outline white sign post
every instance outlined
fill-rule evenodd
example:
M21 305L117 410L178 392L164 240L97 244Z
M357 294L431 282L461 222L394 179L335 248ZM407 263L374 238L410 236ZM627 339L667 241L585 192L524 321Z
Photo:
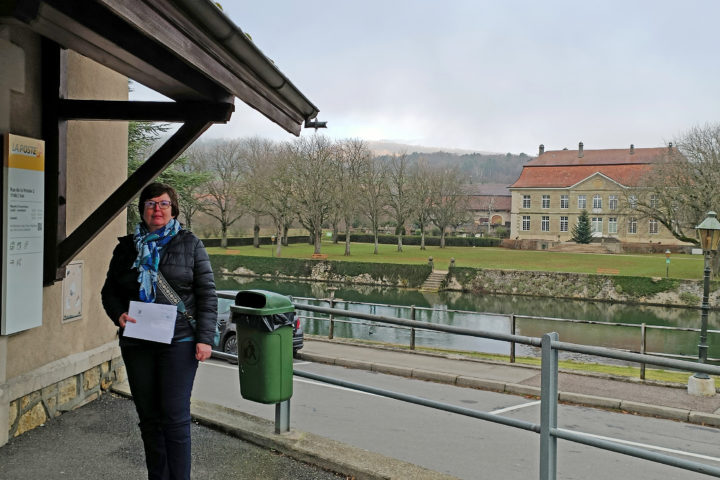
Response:
M2 240L3 244L2 279L2 314L0 324L0 334L7 335L42 325L43 297L44 185L44 141L5 133L3 145L3 191Z

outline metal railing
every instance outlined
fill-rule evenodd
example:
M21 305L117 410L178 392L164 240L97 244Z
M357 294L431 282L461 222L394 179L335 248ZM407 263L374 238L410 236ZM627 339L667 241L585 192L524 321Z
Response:
M574 319L516 314L502 314L490 312L481 312L447 309L441 310L425 307L372 303L368 302L350 301L332 298L293 297L293 300L326 302L330 304L330 308L334 308L336 304L359 305L367 307L384 307L409 310L410 319L415 320L418 312L424 311L476 315L507 318L510 326L510 333L515 334L517 330L517 320L521 319L589 325L595 325L607 327L616 327L635 328L639 329L639 344L637 353L675 358L696 359L696 355L671 354L664 352L653 352L647 350L647 339L649 331L660 330L675 332L700 332L700 328L688 327L683 327L629 323ZM301 316L301 319L314 320L325 320L329 322L329 329L328 338L333 339L335 335L335 323L341 323L374 327L406 329L410 331L409 346L411 350L416 350L416 334L417 330L433 331L424 327L433 323L423 322L423 327L409 327L390 325L378 325L362 322L338 319L336 315L330 315L326 317ZM516 363L516 343L509 340L509 363ZM646 379L646 364L640 363L639 379ZM720 362L719 358L707 358L710 363ZM720 330L708 330L708 333L720 334Z
M558 410L558 351L566 351L638 363L643 363L692 372L720 375L720 366L716 366L605 348L561 342L557 333L547 333L541 338L463 328L447 325L431 324L412 320L296 303L295 308L299 310L321 313L338 317L349 317L400 326L523 344L541 348L541 416L538 424L455 406L439 402L296 370L294 375L441 410L538 433L540 437L540 480L554 480L557 476L557 438L634 457L720 478L720 468L599 438L586 433L557 428ZM286 405L287 416L284 420L289 429L289 405ZM276 431L278 431L278 411L276 407Z

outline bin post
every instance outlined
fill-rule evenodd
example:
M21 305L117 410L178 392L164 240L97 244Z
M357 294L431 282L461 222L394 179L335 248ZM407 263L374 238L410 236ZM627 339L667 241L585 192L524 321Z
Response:
M288 433L290 430L290 399L280 402L275 405L275 433L278 434Z

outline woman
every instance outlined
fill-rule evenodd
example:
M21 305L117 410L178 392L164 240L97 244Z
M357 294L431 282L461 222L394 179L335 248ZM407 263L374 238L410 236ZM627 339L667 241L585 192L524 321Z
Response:
M119 328L120 346L137 412L144 446L149 479L189 479L191 459L190 434L190 396L198 362L210 358L217 316L217 300L213 275L208 255L201 241L190 232L182 228L176 218L179 212L177 195L172 187L159 183L149 184L141 193L138 207L142 221L136 226L135 234L121 237L112 257L106 280L101 292L103 305L107 314ZM175 304L163 296L157 285L159 271L183 302L188 314L196 320L194 328L184 314L178 313L171 344L166 344L142 340L123 336L126 323L137 321L128 315L130 301L136 301Z

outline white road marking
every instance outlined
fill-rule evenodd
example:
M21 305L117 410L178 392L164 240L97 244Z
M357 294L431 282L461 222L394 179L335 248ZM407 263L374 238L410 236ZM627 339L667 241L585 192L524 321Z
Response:
M489 412L491 414L496 415L516 410L541 404L540 400L518 405L500 409Z
M346 391L354 393L363 394L370 396L376 397L387 398L382 396L367 392L365 392L340 386L325 383L296 377L294 378L294 382L304 383L312 385L325 387L335 389Z
M611 437L607 437L583 432L574 432L575 433L581 433L588 436L599 439L632 446L669 453L700 459L712 461L716 462L720 462L720 458L694 453L652 445L629 441ZM573 430L558 429L569 432L573 432Z

